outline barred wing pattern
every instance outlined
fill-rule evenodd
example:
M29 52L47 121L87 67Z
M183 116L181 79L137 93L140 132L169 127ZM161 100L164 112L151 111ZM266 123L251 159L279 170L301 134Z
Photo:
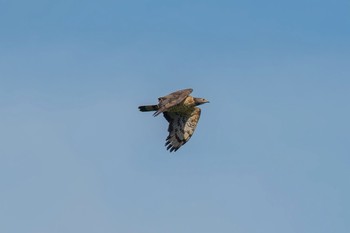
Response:
M193 89L189 88L189 89L180 90L172 93L166 96L158 98L159 102L158 105L159 109L152 115L156 116L170 108L182 102L187 97L192 93Z
M167 137L165 146L167 146L167 150L170 150L170 152L176 151L190 139L194 132L200 117L201 112L200 108L195 107L193 112L189 115L181 115L175 112L163 112L164 116L169 123L168 131L169 133L168 137Z

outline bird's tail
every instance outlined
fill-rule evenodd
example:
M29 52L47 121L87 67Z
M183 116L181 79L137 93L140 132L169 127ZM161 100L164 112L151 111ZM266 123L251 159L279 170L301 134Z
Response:
M140 106L138 107L141 112L153 111L157 111L159 109L158 105L147 105L143 106Z

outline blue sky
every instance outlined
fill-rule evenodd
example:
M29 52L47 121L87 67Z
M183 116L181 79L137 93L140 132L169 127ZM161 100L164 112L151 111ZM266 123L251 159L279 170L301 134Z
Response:
M0 233L72 232L175 233L211 232L260 233L312 233L349 233L350 205L349 135L350 129L350 34L349 1L298 0L292 1L158 1L54 1L36 0L30 1L0 0L0 188ZM138 112L137 105L154 103L158 97L189 86L194 89L193 95L210 100L210 104L203 105L201 119L193 138L176 153L169 154L164 147L167 125L165 119Z

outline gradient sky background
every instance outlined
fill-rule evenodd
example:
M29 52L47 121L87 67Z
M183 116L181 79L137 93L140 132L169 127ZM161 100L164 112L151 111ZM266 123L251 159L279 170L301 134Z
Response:
M350 122L350 1L299 0L287 1L274 0L206 1L165 0L131 1L56 1L34 0L30 1L0 0L0 232L5 233L195 233L261 233L348 233L350 229ZM194 88L194 96L207 98L212 103L203 105L201 120L191 141L174 154L168 153L163 146L167 135L165 118L138 112L137 105L155 103L157 97L188 87Z

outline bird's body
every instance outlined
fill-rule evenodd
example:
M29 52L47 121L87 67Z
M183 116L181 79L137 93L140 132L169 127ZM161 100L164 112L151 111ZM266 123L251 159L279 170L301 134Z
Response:
M180 114L190 114L193 110L195 106L195 102L193 97L192 96L188 96L187 98L180 103L174 106L167 109L167 112L176 112Z
M194 90L190 89L184 89L172 93L166 96L158 98L159 103L156 105L152 105L140 106L139 110L144 112L147 111L155 111L154 116L158 116L161 112L169 123L168 131L169 135L166 140L166 144L168 151L170 148L170 152L176 151L183 145L188 141L193 134L198 122L200 117L201 109L196 106L206 103L208 103L208 101L202 98L195 98L189 95Z

